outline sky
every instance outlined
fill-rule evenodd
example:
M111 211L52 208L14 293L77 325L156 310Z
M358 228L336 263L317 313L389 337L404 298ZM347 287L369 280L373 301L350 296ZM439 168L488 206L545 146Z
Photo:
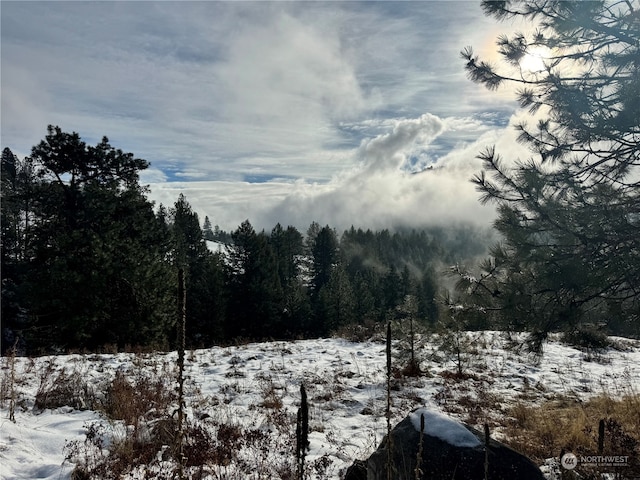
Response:
M512 91L491 92L467 79L459 52L468 45L489 60L495 58L495 38L513 27L483 16L479 1L342 2L211 2L165 1L17 2L1 1L1 144L22 158L44 137L49 123L79 134L90 145L107 135L112 145L151 162L140 181L150 187L149 199L170 207L182 192L199 215L226 230L233 230L247 218L258 230L280 224L306 228L312 220L341 229L351 226L370 228L418 227L468 222L489 227L494 216L494 207L481 205L470 178L482 168L476 157L487 145L497 144L508 160L527 155L516 143L512 124L519 114Z

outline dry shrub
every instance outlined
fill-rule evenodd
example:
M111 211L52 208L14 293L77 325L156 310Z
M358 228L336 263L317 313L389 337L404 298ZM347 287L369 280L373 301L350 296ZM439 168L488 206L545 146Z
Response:
M93 401L94 397L87 384L83 379L81 374L78 372L67 373L64 368L55 375L47 375L41 378L41 382L35 397L35 408L39 409L56 408L64 406L70 406L77 409L85 409L90 407Z
M269 409L274 410L279 410L283 408L283 402L281 394L278 391L278 389L275 383L271 377L268 377L260 382L261 391L263 400L259 406Z
M602 455L630 455L630 464L623 474L640 475L640 395L634 394L615 399L606 395L599 396L583 402L568 398L562 398L546 402L544 405L530 406L519 403L507 411L509 419L503 431L510 445L519 451L540 462L547 458L558 455L563 451L570 451L578 455L598 455L598 426L601 419L605 421L604 449Z
M124 373L119 371L108 388L103 407L105 414L111 419L124 421L128 425L136 426L141 419L147 420L164 416L169 410L175 398L175 391L161 378L153 378L149 376L138 375L133 381L128 380Z
M457 370L455 371L448 370L444 370L440 372L439 371L438 375L446 380L450 380L458 382L469 380L477 381L478 382L482 380L482 378L476 374L469 372Z
M18 382L16 375L16 355L17 339L12 348L8 350L6 360L7 358L6 364L1 368L5 371L0 377L0 407L5 407L5 401L9 399L9 420L15 423L15 411L17 396L16 385Z
M129 477L162 479L174 478L177 466L177 421L174 413L177 401L171 375L159 373L141 365L134 373L118 372L106 387L100 406L107 419L88 426L85 440L69 442L65 447L66 461L76 464L71 478L75 480L92 480ZM295 479L294 444L294 425L283 402L283 387L270 376L266 376L258 383L262 394L261 403L252 407L260 410L269 428L247 429L238 424L225 421L218 422L208 416L188 421L184 428L183 452L186 478L248 478L254 471L262 478ZM251 456L242 455L247 450L251 451Z
M210 449L207 453L207 457L202 460L208 460L217 465L228 465L235 460L245 440L244 433L240 427L236 425L221 424L218 428L215 442L209 443Z
M137 465L151 465L157 457L158 452L161 451L162 445L159 445L146 435L140 435L140 431L128 434L123 438L112 443L107 459L108 471L114 475L114 478L119 478Z
M103 443L106 432L103 427L100 435L92 434L99 428L90 426L85 442L71 442L67 447L67 459L78 464L73 474L78 478L119 478L141 466L153 472L153 478L162 478L156 474L171 465L176 465L177 420L172 413L177 399L171 384L162 377L140 373L130 379L122 372L118 372L106 391L103 410L109 419L121 421L130 428L123 429L125 436L112 436L110 449L103 449ZM191 474L200 475L216 466L226 467L238 462L238 454L244 446L255 443L268 450L268 437L259 432L245 431L241 426L224 423L207 424L193 421L185 425L184 443L185 467L190 469ZM264 406L273 416L277 414L286 415L282 408L282 401L273 380L263 382ZM86 452L93 452L90 459Z
M159 465L158 452L163 450L162 446L154 442L152 438L145 435L140 435L140 431L135 433L129 432L122 438L107 440L111 429L101 422L97 422L87 426L85 441L68 441L64 448L66 461L77 464L71 474L71 480L97 480L121 478L134 470L139 466L151 467ZM169 478L161 468L155 468L153 477L144 477L159 480L163 478Z
M186 458L185 467L196 467L205 465L209 463L220 464L229 464L216 461L224 455L228 459L235 450L228 451L234 448L234 444L231 440L231 436L221 433L222 427L218 432L218 440L215 439L210 430L200 423L189 422L186 426L184 438L184 445L183 452ZM177 427L177 420L173 417L168 417L162 419L155 423L152 432L152 440L155 444L156 451L162 451L163 446L175 446ZM166 452L171 454L175 457L177 451L167 449ZM222 448L226 449L223 455L219 452Z
M420 365L418 361L414 359L410 359L402 369L401 374L408 377L418 377L422 376L424 372L421 369Z
M132 428L124 428L125 435L113 437L108 450L103 448L105 429L94 425L88 427L85 443L71 442L67 447L67 459L77 464L72 478L118 478L138 466L158 465L165 452L170 453L175 439L175 421L168 415L175 402L175 393L166 378L139 373L130 380L123 372L118 371L107 389L101 406L104 413L109 419L121 421Z
M149 429L150 435L150 441L159 446L175 446L177 430L177 419L173 416L161 418L152 422Z
M4 357L5 364L1 365L2 373L0 376L0 408L4 408L7 400L9 400L11 396L11 392L14 387L13 383L11 380L11 376L10 372L12 367L11 366L12 361L11 357Z
M562 336L562 341L572 346L589 351L602 351L612 346L612 342L607 334L593 328L584 328L564 333Z
M333 336L345 339L352 342L363 343L369 341L374 341L379 342L384 341L385 324L382 322L378 322L367 317L361 324L350 324L338 327L332 334Z

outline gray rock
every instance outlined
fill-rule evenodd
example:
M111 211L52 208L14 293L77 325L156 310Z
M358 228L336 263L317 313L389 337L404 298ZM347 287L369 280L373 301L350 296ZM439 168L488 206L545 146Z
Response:
M366 462L361 460L356 460L347 470L345 475L344 480L367 480L367 469Z
M438 414L426 417L421 460L421 479L438 480L485 480L485 454L484 435L473 428ZM411 414L398 424L391 432L393 480L414 480L420 439L419 420L420 411ZM501 443L491 439L488 448L488 480L545 480L542 472L530 459ZM387 480L387 460L388 438L385 437L378 449L367 460L367 480ZM416 415L419 421L416 426Z

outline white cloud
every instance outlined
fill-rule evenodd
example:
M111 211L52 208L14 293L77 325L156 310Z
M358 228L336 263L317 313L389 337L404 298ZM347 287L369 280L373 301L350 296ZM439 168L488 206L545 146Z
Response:
M159 184L163 183L167 181L167 177L165 173L161 170L154 168L150 167L142 171L140 177L140 183L143 185L152 184L150 183Z
M2 146L12 146L15 154L22 156L30 154L30 147L37 143L35 139L41 138L45 134L48 119L45 110L50 107L51 101L46 92L37 88L37 83L27 70L18 67L8 73L3 66L2 71L2 102L1 106L2 116Z
M363 159L365 166L363 174L372 174L392 170L398 170L406 162L407 158L414 150L423 149L442 131L443 125L441 120L431 114L425 114L416 119L405 119L394 121L393 131L378 136L372 139L364 140L359 149L358 156Z
M237 181L190 181L188 182L172 182L150 183L151 191L149 198L158 205L162 204L167 207L171 207L175 202L180 194L184 194L187 200L199 215L201 221L208 215L213 224L227 230L235 230L243 220L249 219L257 228L270 228L275 225L267 215L268 210L276 207L295 187L293 183L279 182L253 183Z
M342 228L352 225L375 228L385 228L395 226L421 226L431 224L445 225L464 221L488 226L493 214L493 208L479 205L478 196L469 180L479 168L479 161L472 161L480 144L496 138L489 134L479 141L441 159L435 168L417 174L409 173L403 168L408 158L419 150L429 150L429 144L442 132L443 122L433 115L424 115L416 119L398 120L391 132L381 134L374 139L364 142L355 154L364 161L360 167L346 171L336 177L323 190L313 189L313 193L299 189L288 196L268 215L276 219L293 218L300 224L310 219Z
M509 160L526 157L527 150L515 142L516 133L512 123L505 128L490 129L469 119L442 120L432 115L426 114L414 119L396 119L387 123L387 129L349 153L349 157L360 160L359 164L341 169L327 183L313 183L301 179L289 182L276 181L257 184L238 182L212 182L164 183L152 186L153 196L167 204L174 202L180 192L184 192L196 210L227 230L235 229L247 217L257 228L269 229L279 222L305 229L312 220L341 229L348 228L352 225L365 228L389 228L398 226L421 227L428 225L450 225L464 222L489 227L495 215L494 206L479 204L479 195L470 179L483 168L476 156L486 147L493 144ZM477 141L459 144L447 154L439 158L432 168L416 174L407 171L404 167L410 156L429 152L435 142L451 137L456 141L456 128L476 128L479 132Z
M218 67L216 78L225 92L233 96L227 101L223 114L233 118L249 119L260 124L267 124L272 120L290 123L306 119L348 117L361 112L366 104L356 77L354 67L342 56L339 39L334 31L320 30L312 24L307 24L285 12L279 12L270 21L244 25L231 37L228 53L229 59ZM294 126L304 128L304 123Z
M90 144L107 135L113 145L150 161L153 167L142 175L142 183L151 183L153 199L170 206L182 191L199 213L230 230L248 217L258 227L270 228L277 221L303 227L313 219L343 228L352 224L376 227L470 220L488 224L492 208L480 207L470 177L480 168L475 156L486 141L510 143L502 128L514 105L512 98L491 93L467 80L458 53L465 45L479 45L481 51L495 35L477 2L435 2L125 2L7 2L2 14L2 143L18 152L26 152L44 136L48 122L79 133ZM410 173L435 163L436 168L420 174Z

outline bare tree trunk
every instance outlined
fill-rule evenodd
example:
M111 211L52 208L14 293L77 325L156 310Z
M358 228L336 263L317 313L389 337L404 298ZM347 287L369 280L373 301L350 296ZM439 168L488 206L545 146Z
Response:
M425 423L424 413L421 413L420 420L420 433L419 446L416 458L416 467L414 472L415 476L415 480L421 480L423 472L422 469L422 462L424 437Z
M17 350L18 338L16 339L13 346L10 350L10 392L9 415L9 420L14 423L16 422L15 417L16 391L15 385L16 383L16 374L15 370Z
M186 459L184 455L183 445L185 412L184 411L184 370L185 348L186 312L186 292L184 276L184 271L181 267L178 271L178 317L177 332L178 362L178 399L176 449L176 456L178 461L177 472L177 479L184 480L184 467Z
M387 324L386 345L386 357L387 393L386 415L387 423L387 480L392 480L393 478L392 471L393 473L392 451L391 424L391 377L392 373L391 368L391 324L390 320Z
M306 453L309 446L308 435L309 430L308 413L308 405L307 396L304 384L301 384L300 388L301 396L301 404L297 414L296 437L296 454L298 466L298 480L304 480L304 468Z
M484 427L485 452L484 473L484 480L489 480L489 452L490 434L489 426L485 422Z

